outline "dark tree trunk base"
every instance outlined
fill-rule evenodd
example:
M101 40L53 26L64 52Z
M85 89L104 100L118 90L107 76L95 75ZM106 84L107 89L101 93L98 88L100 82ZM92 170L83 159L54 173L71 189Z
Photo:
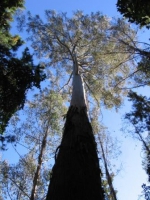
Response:
M103 190L101 184L100 171L95 139L92 130L92 128L89 122L86 112L86 108L78 109L74 107L70 107L66 117L66 121L62 140L53 170L49 188L47 196L47 200L104 200L104 195Z

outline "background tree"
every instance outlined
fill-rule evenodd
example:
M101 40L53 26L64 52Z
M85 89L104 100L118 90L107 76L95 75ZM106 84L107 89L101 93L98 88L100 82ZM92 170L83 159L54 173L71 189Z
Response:
M148 175L148 179L150 182L150 134L149 136L150 128L150 118L149 114L150 110L150 99L146 98L148 97L143 97L143 96L131 91L128 96L130 101L132 101L133 105L132 106L132 110L131 112L126 114L125 117L126 121L127 119L129 123L132 124L133 128L132 132L135 136L137 139L141 141L143 146L143 150L145 154L145 159L143 160L143 164L146 171Z
M106 178L109 188L109 192L107 191L108 196L109 194L109 199L116 200L117 200L116 192L113 185L113 181L112 176L109 171L107 158L106 157L103 144L100 134L98 136L100 148L101 148L102 159L103 161L105 170Z
M116 170L116 160L119 156L121 152L118 144L118 140L114 138L112 138L111 134L107 129L102 123L99 118L100 114L100 110L93 106L93 107L89 114L91 123L96 140L99 158L100 158L100 162L102 177L102 183L104 188L105 194L108 199L113 200L117 199L117 191L114 189L113 182L115 178L116 174L118 174L119 171L118 166Z
M0 97L1 95L0 102L0 133L3 133L7 125L10 118L17 110L22 108L25 102L27 90L34 86L40 88L40 83L45 77L40 66L41 65L34 65L33 62L32 55L30 54L28 49L25 49L23 53L21 58L17 58L16 54L18 49L23 43L20 37L17 35L14 36L10 34L10 24L13 19L14 14L18 8L23 8L24 1L12 1L6 0L1 2L0 8Z
M120 13L130 21L128 22L133 22L141 26L147 26L145 27L150 28L150 2L146 0L131 0L133 1L127 0L118 0L117 3L117 8Z
M32 199L40 200L45 198L45 191L47 191L48 184L50 175L50 161L55 155L55 150L61 137L62 121L62 114L66 112L66 108L64 104L65 96L56 92L57 91L50 90L50 88L45 88L41 93L35 96L33 101L29 101L22 112L21 122L18 114L14 115L10 121L11 125L10 130L16 136L15 142L12 146L18 155L19 159L18 163L11 165L7 165L7 169L6 173L2 173L3 178L7 180L3 186L3 197L7 196L11 196L11 199L27 199L34 200ZM7 135L10 135L9 130Z
M136 92L130 91L129 95L128 93L129 101L132 101L132 110L131 112L126 114L125 117L125 119L130 123L128 124L132 124L133 129L130 130L130 131L133 135L136 138L140 141L142 142L143 150L145 157L144 155L143 163L142 163L145 170L148 176L148 180L150 183L150 118L149 114L150 110L150 99L145 96L139 95ZM145 184L142 185L144 195L146 200L150 199L149 186L145 186L147 185ZM148 76L147 70L145 74ZM137 79L140 80L140 79L141 78Z
M150 2L146 0L132 0L134 1L126 0L128 1L122 0L118 0L117 3L117 8L120 13L131 22L136 24L139 25L141 26L139 27L147 27L149 30L150 24ZM135 82L135 86L133 87L138 87L146 85L149 85L149 66L150 54L149 50L150 46L149 43L142 42L141 41L139 46L138 43L138 42L134 40L131 41L130 44L123 41L122 42L128 46L128 48L133 50L134 49L136 54L137 54L138 59L137 60L138 67L137 68L136 74L134 73ZM142 43L142 47L141 45Z

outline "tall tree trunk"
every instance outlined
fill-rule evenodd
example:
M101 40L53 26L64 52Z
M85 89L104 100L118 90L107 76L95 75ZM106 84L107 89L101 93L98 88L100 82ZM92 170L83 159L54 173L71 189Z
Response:
M111 196L112 196L112 200L117 200L116 192L115 191L113 186L112 179L107 166L107 161L106 160L104 151L102 142L100 138L100 136L98 136L100 144L100 146L102 151L102 155L104 163L106 176L110 190Z
M45 150L46 146L46 142L48 134L49 120L47 125L45 133L43 138L41 147L39 156L38 157L38 164L34 175L32 188L31 193L31 195L30 200L35 200L36 198L36 190L38 182L38 181L40 174L41 167L42 165L43 157Z
M46 200L104 200L104 195L103 190L101 186L101 181L99 163L97 152L96 144L91 125L88 118L87 113L86 103L82 79L78 73L78 68L74 69L73 88L73 92L72 96L71 105L67 113L66 118L66 122L64 128L63 136L59 150L53 170L51 179Z

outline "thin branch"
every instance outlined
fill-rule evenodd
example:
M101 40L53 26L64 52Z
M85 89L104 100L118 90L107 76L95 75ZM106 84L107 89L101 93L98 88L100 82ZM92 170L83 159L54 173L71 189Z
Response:
M29 150L33 152L34 151L35 153L36 154L40 155L39 154L38 152L37 154L37 150L35 151L36 150L31 149L24 145L19 142L15 142L18 144Z
M79 40L81 40L81 37L79 37L75 43L71 52L73 54L77 45Z
M132 76L139 71L141 70L139 69L130 74L126 77L124 78L116 84L114 88L115 88L121 83Z
M115 69L119 67L119 66L129 61L133 60L133 58L131 56L134 54L130 55L126 58L126 60L122 62L121 62L116 66L114 66L116 67L112 69ZM135 57L134 56L134 58L135 58Z
M72 60L74 60L73 57L72 52L71 52L69 47L64 43L60 40L58 36L55 36L59 44L63 46L67 49L70 54L70 55L72 58Z
M19 156L20 158L25 164L26 165L30 168L30 167L26 161L19 153L12 143L11 143L14 149Z
M129 46L130 49L132 49L137 52L141 55L146 56L150 58L150 52L149 51L145 51L140 49L136 47L134 47L125 42L126 41L120 40L121 42L127 46Z

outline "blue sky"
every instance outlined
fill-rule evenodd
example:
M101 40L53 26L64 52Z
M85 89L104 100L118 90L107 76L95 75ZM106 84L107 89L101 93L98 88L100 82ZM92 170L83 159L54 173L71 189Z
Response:
M119 110L117 114L114 110L108 111L104 111L103 116L103 120L108 129L114 137L117 137L121 142L121 148L122 154L118 160L115 161L118 166L122 163L123 168L122 169L115 179L115 187L118 191L117 196L119 200L138 200L138 196L142 191L141 187L142 183L146 183L147 177L144 170L142 168L141 164L142 162L141 145L138 141L134 140L130 137L126 137L120 130L123 124L121 118L125 112L130 111L130 105L126 100L125 103L121 110ZM70 0L50 0L52 1L44 0L26 0L25 6L27 10L31 11L32 14L38 14L44 17L44 10L49 9L53 9L59 12L60 11L67 12L70 16L73 11L80 10L84 11L85 15L91 12L101 11L100 12L111 17L120 17L121 15L117 11L116 5L117 1L115 0ZM140 34L140 41L146 41L148 37L147 34L148 31L143 30ZM149 90L147 89L138 90L144 94ZM8 155L3 155L6 156Z

